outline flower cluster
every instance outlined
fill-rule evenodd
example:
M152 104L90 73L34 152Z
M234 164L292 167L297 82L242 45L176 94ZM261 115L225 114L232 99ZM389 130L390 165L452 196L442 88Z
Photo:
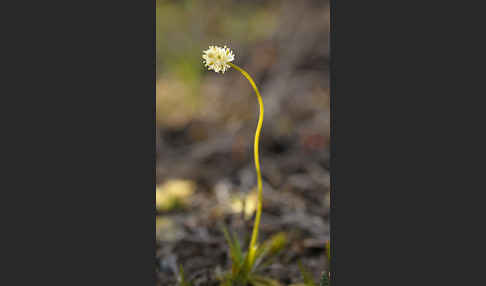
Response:
M230 49L225 46L223 48L216 46L209 46L209 48L203 52L202 58L204 59L204 64L209 70L213 70L218 73L221 71L223 73L231 67L228 63L234 60L234 54Z

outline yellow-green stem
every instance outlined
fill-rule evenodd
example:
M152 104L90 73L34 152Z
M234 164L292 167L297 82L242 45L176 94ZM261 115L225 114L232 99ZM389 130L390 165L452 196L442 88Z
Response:
M244 70L236 65L229 63L229 65L242 73L244 77L248 80L256 93L260 109L259 113L259 117L255 133L254 142L254 157L255 165L257 176L257 188L258 194L256 214L251 238L248 255L249 259L249 264L253 266L255 252L256 250L256 245L258 237L258 232L260 220L262 209L262 183L260 167L259 158L259 139L262 127L264 112L263 102L261 96L257 87L250 75Z

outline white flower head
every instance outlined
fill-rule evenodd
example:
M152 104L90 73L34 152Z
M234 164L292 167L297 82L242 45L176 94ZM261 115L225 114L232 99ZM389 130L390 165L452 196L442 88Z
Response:
M223 48L216 46L209 46L209 48L203 52L202 58L204 59L204 64L209 70L213 70L218 73L221 71L223 73L231 67L228 63L234 60L234 54L230 49L225 46Z

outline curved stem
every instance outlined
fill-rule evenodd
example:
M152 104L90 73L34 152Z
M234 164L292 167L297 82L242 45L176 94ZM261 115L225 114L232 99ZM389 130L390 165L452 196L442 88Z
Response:
M252 235L249 247L249 259L250 265L253 265L254 260L254 256L256 249L256 244L258 237L258 231L262 209L262 182L259 159L259 139L262 127L264 112L263 102L261 96L257 87L250 75L245 71L241 68L236 65L229 63L229 65L242 73L244 77L248 80L256 93L260 109L259 113L259 117L255 133L254 142L254 158L257 177L258 196L257 205L256 215L253 228Z

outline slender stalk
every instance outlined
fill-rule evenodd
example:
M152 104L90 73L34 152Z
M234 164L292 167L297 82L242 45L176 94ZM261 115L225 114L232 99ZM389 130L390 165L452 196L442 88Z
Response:
M261 96L257 87L255 83L251 77L246 71L234 64L230 63L228 64L242 73L244 77L248 80L256 93L259 105L259 117L255 133L254 142L254 157L255 165L257 176L257 186L258 194L256 215L255 219L250 243L249 248L249 264L253 266L255 252L257 247L256 246L257 241L258 237L258 232L260 221L261 214L262 210L262 182L259 159L259 139L262 127L264 112L263 102Z

